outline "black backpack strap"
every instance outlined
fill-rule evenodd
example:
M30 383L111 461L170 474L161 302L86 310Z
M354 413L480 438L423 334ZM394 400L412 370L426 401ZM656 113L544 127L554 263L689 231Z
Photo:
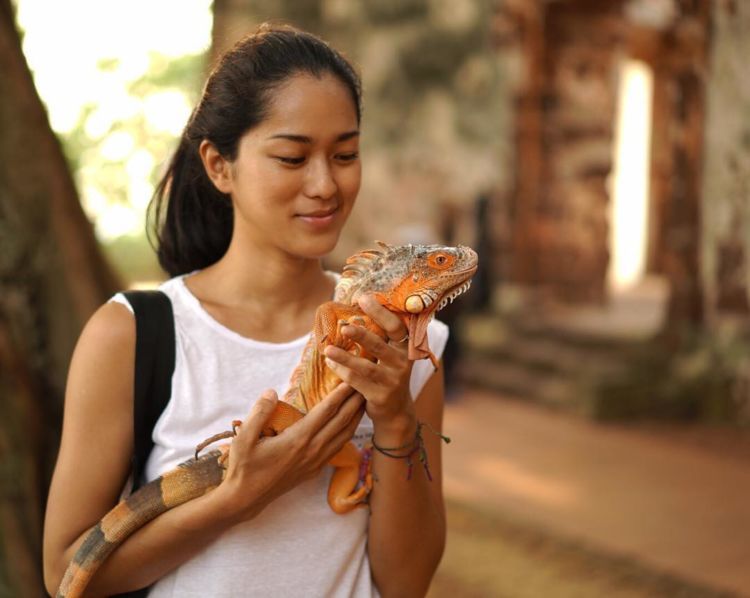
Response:
M133 473L133 492L140 487L146 462L153 446L152 431L158 419L164 410L171 396L171 380L175 365L175 339L173 310L170 299L162 291L130 291L124 293L135 313L136 325L136 345L134 395L134 434Z
M132 492L141 487L146 461L153 447L152 432L159 417L165 408L171 396L171 381L175 364L175 339L173 310L170 299L162 291L130 291L123 293L134 310L136 322L136 345L134 391L134 450L132 462ZM119 595L115 598L146 598L149 587Z

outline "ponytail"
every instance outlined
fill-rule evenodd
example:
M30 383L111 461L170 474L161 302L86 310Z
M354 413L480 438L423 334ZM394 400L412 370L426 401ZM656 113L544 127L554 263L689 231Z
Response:
M160 266L171 276L176 276L209 266L222 257L228 248L232 233L233 221L233 211L230 197L217 189L209 178L201 161L197 146L201 142L189 139L184 134L164 176L157 186L154 197L149 207L149 237L155 245Z

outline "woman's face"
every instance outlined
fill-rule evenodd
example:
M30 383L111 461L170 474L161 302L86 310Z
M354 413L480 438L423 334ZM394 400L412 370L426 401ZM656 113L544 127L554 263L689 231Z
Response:
M325 255L333 249L351 210L360 187L359 130L355 106L348 88L335 77L326 74L320 78L301 74L292 77L272 93L268 115L263 122L248 132L240 139L237 158L231 163L229 186L235 212L235 236L243 235L254 244L270 245L295 256L310 258Z

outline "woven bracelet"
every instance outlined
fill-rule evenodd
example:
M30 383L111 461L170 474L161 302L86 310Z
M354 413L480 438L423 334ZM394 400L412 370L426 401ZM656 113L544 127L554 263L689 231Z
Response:
M429 468L428 458L421 431L423 426L427 426L429 430L442 439L446 444L450 442L450 438L436 431L429 423L418 421L414 440L397 447L388 448L378 446L372 439L372 444L373 448L382 454L390 458L397 459L406 459L407 465L407 480L411 479L413 468L413 455L418 453L418 457L424 468L429 481L433 481ZM408 452L401 454L393 454L393 453L409 449Z

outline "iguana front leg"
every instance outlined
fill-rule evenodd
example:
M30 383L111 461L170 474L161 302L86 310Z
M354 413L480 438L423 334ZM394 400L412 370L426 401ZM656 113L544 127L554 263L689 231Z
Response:
M384 339L386 334L377 324L358 307L334 302L328 302L321 305L316 312L314 327L300 363L295 370L291 378L289 390L282 400L294 406L302 412L307 413L333 390L342 381L325 363L324 349L329 345L333 345L353 354L374 360L358 343L342 334L341 329L346 325L360 325Z
M318 308L313 332L303 355L303 359L292 377L291 389L283 399L307 411L313 408L342 381L325 363L324 349L329 345L333 345L353 354L374 360L363 347L341 332L343 327L349 325L362 326L384 339L386 333L358 307L334 302L327 302ZM345 513L363 504L372 487L372 479L369 470L360 476L362 456L354 444L349 442L329 462L335 469L329 488L328 503L336 513Z

